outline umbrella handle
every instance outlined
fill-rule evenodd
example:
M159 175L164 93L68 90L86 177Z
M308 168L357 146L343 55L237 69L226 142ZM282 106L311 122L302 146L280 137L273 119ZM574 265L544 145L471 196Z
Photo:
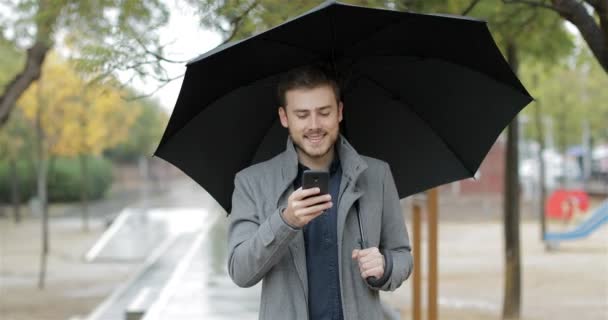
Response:
M385 259L385 267L384 272L388 274L392 273L392 256L387 250L383 250L383 254ZM383 279L378 279L375 277L366 277L366 282L370 285L374 287L380 287L387 281ZM384 278L386 277L381 277Z
M385 260L385 265L384 272L387 273L391 273L392 271L392 266L393 262L392 260L392 256L388 250L383 249L382 252L383 255ZM366 282L370 285L374 287L379 287L385 283L385 280L381 281L377 278L373 276L371 276L366 278ZM361 244L361 249L363 249L367 248L367 243L362 241Z

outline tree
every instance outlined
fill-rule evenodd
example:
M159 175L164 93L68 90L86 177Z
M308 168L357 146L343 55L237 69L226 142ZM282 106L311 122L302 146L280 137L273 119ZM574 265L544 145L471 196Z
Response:
M168 121L168 116L164 110L155 102L148 99L141 99L138 104L134 106L141 110L129 132L128 139L112 148L107 150L106 155L115 160L123 162L135 162L141 157L148 157L152 155L163 133Z
M5 161L9 163L10 179L11 201L13 208L15 222L19 223L21 220L20 208L21 204L20 185L19 172L17 164L18 159L23 156L24 152L27 148L31 138L21 110L17 110L6 126L0 129L0 161Z
M22 114L17 114L14 120L8 123L4 128L0 129L0 160L8 161L9 165L11 185L11 200L13 208L15 222L19 223L21 218L20 211L20 203L21 201L19 191L20 186L16 160L24 147L23 133L24 135ZM0 34L0 54L3 58L0 62L0 94L3 93L4 85L9 82L9 77L17 72L17 66L22 62L23 57L15 47Z
M535 8L541 8L556 13L565 20L573 24L579 31L595 57L606 73L608 73L608 2L604 0L551 0L547 1L541 0L502 0L506 3L517 4L523 4Z
M504 6L500 1L473 1L468 8L469 14L482 18L488 21L493 35L515 74L518 76L522 60L543 61L548 65L555 63L562 57L569 54L573 47L573 43L562 22L557 15L545 11L539 8L531 8L524 4ZM517 118L507 127L507 143L505 177L504 210L505 262L505 281L503 305L503 319L519 319L521 310L521 272L519 230L520 219L519 206L519 166L518 161L519 123Z
M85 232L89 230L88 193L87 187L89 179L88 174L88 155L101 155L105 150L126 140L131 127L141 110L138 102L127 102L122 100L120 91L107 86L89 85L83 82L73 89L78 103L68 105L69 110L66 114L63 123L63 134L53 149L53 153L68 156L75 156L79 158L82 180L81 199L83 218L83 228Z
M608 134L605 123L608 118L608 91L604 88L608 88L608 78L602 68L586 47L582 49L555 68L549 69L537 66L529 65L523 75L524 79L538 78L538 84L532 87L538 97L547 108L544 112L545 116L550 117L557 123L555 133L557 137L556 142L560 152L565 152L568 146L581 143L582 127L582 122L589 122L591 129L591 136L596 140L608 139ZM567 90L563 89L567 82Z
M36 154L37 192L42 212L42 248L39 287L44 288L46 265L46 259L49 250L47 181L49 161L51 155L80 156L87 152L98 154L106 148L124 140L129 127L137 114L125 107L119 93L106 87L87 86L69 66L52 55L45 63L43 76L32 85L28 89L18 102L26 117L30 122L36 133ZM85 210L83 217L86 229L87 216ZM84 163L83 176L86 176L86 163Z
M4 5L7 9L0 16L0 28L4 33L0 38L5 38L10 35L14 44L24 48L26 58L24 66L8 84L0 97L0 126L6 122L15 103L34 81L40 77L43 63L49 52L59 40L69 43L73 50L74 59L78 59L83 69L92 70L102 79L119 69L133 70L136 75L142 76L163 74L163 70L161 66L163 46L159 44L157 36L154 31L167 22L168 11L161 0L142 1L134 0L83 1L67 0L22 0L8 2ZM65 39L59 39L60 30L70 35Z

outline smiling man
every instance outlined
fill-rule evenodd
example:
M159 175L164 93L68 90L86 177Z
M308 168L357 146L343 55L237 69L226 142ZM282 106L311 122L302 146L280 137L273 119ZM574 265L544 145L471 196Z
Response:
M398 196L390 168L385 162L358 154L339 131L344 109L338 85L322 66L308 66L286 73L278 85L279 113L281 124L290 132L285 151L273 158L245 169L236 175L228 235L229 245L228 271L234 282L241 287L251 287L263 279L259 319L383 319L378 290L392 291L399 287L409 276L412 270L411 250ZM321 195L319 188L301 189L302 172L309 169L329 171L329 194ZM361 250L356 210L360 210L361 220L370 247ZM378 280L371 285L367 277L374 277Z

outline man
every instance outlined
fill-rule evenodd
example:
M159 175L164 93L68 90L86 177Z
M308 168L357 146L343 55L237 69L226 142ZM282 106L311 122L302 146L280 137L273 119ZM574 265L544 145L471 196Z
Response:
M385 162L359 155L339 132L339 125L343 118L343 108L337 83L320 66L298 68L284 76L278 87L280 106L278 110L281 123L289 132L286 150L274 158L242 170L236 175L228 235L229 254L228 269L233 282L242 287L251 287L263 279L259 319L383 319L378 290L392 291L399 287L412 271L411 250L397 192L389 166ZM319 188L301 189L301 173L308 169L330 171L329 194L319 195ZM361 222L369 248L360 250L360 234L356 210L360 210ZM365 280L374 276L378 282L375 287Z

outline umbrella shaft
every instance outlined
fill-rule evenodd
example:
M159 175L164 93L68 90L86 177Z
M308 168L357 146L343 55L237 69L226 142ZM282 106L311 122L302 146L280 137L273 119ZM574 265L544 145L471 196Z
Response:
M361 249L365 249L369 246L368 245L367 241L364 235L363 228L361 222L359 206L359 204L358 200L355 204L356 211L360 234L360 240L359 242Z

